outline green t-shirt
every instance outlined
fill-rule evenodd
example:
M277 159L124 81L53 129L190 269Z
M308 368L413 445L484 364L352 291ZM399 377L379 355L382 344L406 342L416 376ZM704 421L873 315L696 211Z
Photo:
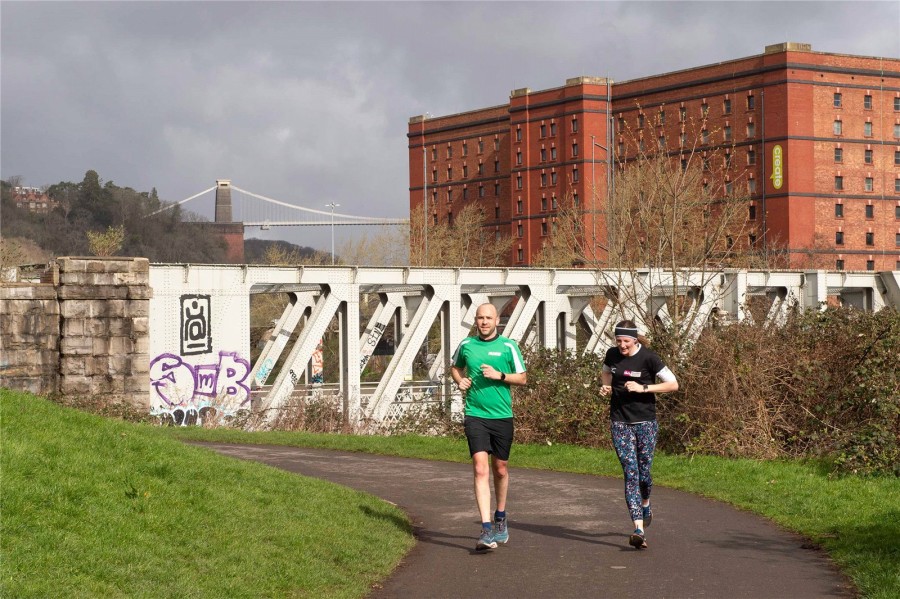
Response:
M466 393L465 415L491 419L513 418L509 385L504 381L487 379L482 375L481 364L487 364L499 371L507 374L525 372L525 365L518 344L507 338L499 335L487 342L477 337L468 337L461 342L453 357L453 365L458 368L465 369L468 377L473 381Z

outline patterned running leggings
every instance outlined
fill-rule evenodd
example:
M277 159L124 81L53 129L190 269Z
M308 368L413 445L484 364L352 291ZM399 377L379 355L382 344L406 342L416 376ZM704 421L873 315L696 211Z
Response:
M652 485L651 467L658 433L658 422L654 420L635 424L611 421L611 435L613 444L623 469L625 482L625 499L632 520L641 520L643 516L641 506L642 499L649 499Z

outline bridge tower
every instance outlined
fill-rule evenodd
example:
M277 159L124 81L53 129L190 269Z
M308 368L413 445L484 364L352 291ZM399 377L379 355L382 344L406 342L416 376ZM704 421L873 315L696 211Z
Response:
M231 179L217 179L216 184L215 215L215 221L208 226L214 230L226 241L228 249L227 254L228 263L235 264L240 264L244 262L244 227L242 222L233 222L231 192Z
M216 184L215 209L215 223L232 223L232 218L231 185L231 181L226 179L217 179Z

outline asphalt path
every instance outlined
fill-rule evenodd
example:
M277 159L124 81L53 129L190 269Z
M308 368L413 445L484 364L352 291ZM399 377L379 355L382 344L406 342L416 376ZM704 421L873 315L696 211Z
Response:
M512 455L508 507L510 543L484 553L473 550L480 526L474 500L471 465L292 447L198 443L228 456L260 462L295 473L318 478L376 495L403 508L412 520L417 543L394 573L369 595L374 598L582 598L586 597L645 598L749 598L753 599L855 597L852 586L825 555L801 537L784 530L765 519L724 504L656 485L652 491L653 523L646 531L649 549L637 550L627 545L632 526L624 502L623 482L618 479L517 468Z

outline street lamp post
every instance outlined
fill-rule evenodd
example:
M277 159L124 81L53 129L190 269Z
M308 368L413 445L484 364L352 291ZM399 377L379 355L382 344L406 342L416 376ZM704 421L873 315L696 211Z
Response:
M332 202L325 205L331 208L331 264L334 265L335 263L334 232L334 209L341 205L337 203Z

